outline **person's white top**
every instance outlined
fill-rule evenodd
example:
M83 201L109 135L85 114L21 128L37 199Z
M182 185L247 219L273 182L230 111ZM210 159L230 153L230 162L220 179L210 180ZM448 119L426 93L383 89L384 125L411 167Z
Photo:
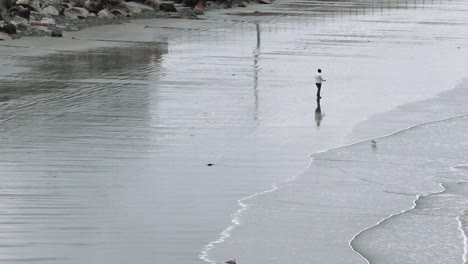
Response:
M318 83L323 83L321 82L326 80L325 79L324 80L321 73L316 73L315 78L315 82Z

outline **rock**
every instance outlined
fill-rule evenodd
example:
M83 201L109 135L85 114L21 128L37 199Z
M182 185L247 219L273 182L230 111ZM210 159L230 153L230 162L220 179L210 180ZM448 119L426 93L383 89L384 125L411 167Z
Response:
M10 15L6 12L5 13L1 13L0 16L0 20L4 21L9 23L11 20L11 19Z
M20 17L25 18L23 19L29 20L29 19L31 15L31 11L28 9L24 10L19 11L17 15Z
M16 3L16 5L20 5L29 6L29 4L32 2L29 0L17 0Z
M202 15L204 14L205 4L203 1L199 1L195 7L194 8L195 14L198 15Z
M44 5L46 6L55 5L53 6L57 5L61 5L59 4L63 1L61 0L46 0L46 1Z
M28 20L22 17L18 16L17 15L14 19L14 23L18 24L16 25L23 24L28 24Z
M183 0L183 6L190 7L192 8L196 6L199 1L197 0Z
M272 4L272 1L270 0L259 0L259 3L262 4Z
M115 16L106 8L104 9L103 9L97 13L97 15L99 18L108 19L114 19L117 17Z
M51 36L52 32L53 31L47 28L48 27L40 26L35 26L37 27L33 27L31 32L30 35L33 36Z
M147 0L143 3L145 3L145 5L149 6L156 10L159 10L159 7L161 2L158 0Z
M164 2L159 5L159 10L163 12L177 12L177 10L174 5L173 3L169 2Z
M89 16L89 12L84 8L77 7L73 7L64 10L64 15L68 18L72 19L85 18Z
M233 7L247 7L247 3L244 1L234 1L232 4Z
M195 12L192 8L188 7L181 7L183 8L178 8L178 11L181 16L189 18L193 18L196 17L196 13Z
M63 2L59 4L65 9L66 9L74 7L69 3L67 3Z
M30 18L30 20L40 21L41 20L46 16L46 14L38 13L40 12L31 11Z
M29 23L33 26L46 26L55 25L56 23L55 19L51 18L44 18L40 21L32 21Z
M85 0L68 0L68 1L72 7L82 7L85 2Z
M136 2L130 1L132 2L126 2L127 5L133 8L139 8L143 10L154 11L154 10L155 9L150 6Z
M110 6L108 5L112 6L117 5L123 2L123 0L106 0L106 4L107 2L106 6Z
M126 17L127 15L127 13L119 9L114 9L110 10L110 13L117 17Z
M31 10L41 13L43 13L43 11L39 4L35 2L33 2L27 7Z
M51 15L56 16L60 14L59 10L54 6L51 5L47 6L47 7L43 9L43 12L48 15Z
M17 30L15 25L13 24L9 24L5 25L2 29L5 33L10 34L16 34L16 32Z
M135 16L133 15L140 14L142 11L142 9L136 6L132 6L125 2L123 2L118 5L115 6L115 9L121 10L121 11L130 15L131 16Z
M56 29L54 29L53 31L52 29L51 36L52 37L63 37L62 32L60 30Z
M11 40L11 38L7 33L1 32L0 33L0 40L3 41L7 40Z
M93 13L97 13L104 8L103 1L99 0L86 0L84 4L83 3L83 8L87 9L88 11Z

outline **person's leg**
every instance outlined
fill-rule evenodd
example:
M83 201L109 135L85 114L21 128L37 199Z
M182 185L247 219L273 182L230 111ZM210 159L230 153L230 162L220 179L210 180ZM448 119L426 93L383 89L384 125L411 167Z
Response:
M321 83L316 83L317 89L317 98L321 98L320 94L321 90Z

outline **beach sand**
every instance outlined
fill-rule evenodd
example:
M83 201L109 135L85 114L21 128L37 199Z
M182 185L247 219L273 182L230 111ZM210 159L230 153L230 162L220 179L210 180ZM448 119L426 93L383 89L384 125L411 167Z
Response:
M412 207L416 195L441 191L438 182L433 180L435 170L458 164L464 157L434 161L434 168L426 164L435 157L422 155L417 141L401 167L393 164L421 131L380 139L376 152L368 141L412 126L464 114L462 93L438 94L455 89L464 90L465 64L468 58L464 6L462 2L389 2L370 6L358 1L351 4L282 1L268 6L250 6L245 9L209 12L202 20L139 20L128 24L104 26L66 34L63 39L27 38L5 42L0 46L2 86L0 171L2 175L1 238L0 261L6 263L25 261L53 263L219 263L237 257L239 263L297 263L306 261L340 263L366 261L348 245L353 237L391 215ZM375 260L380 242L369 245L368 241L378 241L380 229L373 228L353 240L357 252ZM319 66L327 80L323 87L320 116L317 112L313 74ZM413 178L397 181L406 170L416 171ZM454 252L460 253L458 239L453 246ZM456 129L461 132L464 124L461 120ZM366 142L345 147L362 139Z

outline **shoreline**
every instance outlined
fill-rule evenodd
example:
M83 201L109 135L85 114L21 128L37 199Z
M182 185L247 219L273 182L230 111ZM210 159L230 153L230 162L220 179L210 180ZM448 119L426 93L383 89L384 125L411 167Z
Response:
M207 255L210 259L220 261L241 255L239 259L246 263L249 257L260 261L270 251L255 250L267 241L284 246L274 253L280 257L284 250L310 252L308 248L292 247L285 242L295 243L293 236L280 240L275 236L268 240L270 233L262 233L267 226L276 232L310 230L310 226L284 221L273 223L269 217L251 218L260 207L288 215L295 205L273 193L255 196L250 202L241 198L270 187L272 182L279 182L303 170L311 150L340 145L352 140L345 138L353 128L358 136L392 128L411 121L410 116L400 124L393 123L383 127L371 122L368 128L351 126L371 113L381 113L395 104L407 101L418 101L418 96L411 94L405 98L381 96L391 102L382 107L374 86L393 76L384 65L376 64L375 71L385 72L385 76L367 76L372 83L367 86L351 78L346 66L349 59L364 67L373 62L354 55L374 51L370 58L400 38L391 37L369 38L369 24L357 23L355 34L349 35L346 29L334 31L341 25L353 25L352 21L323 23L301 21L275 27L279 20L262 21L257 28L254 20L224 21L225 15L208 15L220 22L161 19L132 21L126 24L95 27L68 34L63 39L31 38L14 42L16 46L0 48L1 54L10 59L28 64L25 58L38 55L42 58L29 66L31 75L11 77L11 81L30 81L33 88L37 77L45 79L64 77L58 89L64 100L53 100L53 96L42 96L43 103L24 108L21 122L25 125L4 139L4 155L16 165L24 160L43 161L40 167L23 166L8 172L19 181L23 167L46 174L58 164L66 169L68 159L72 166L88 166L83 161L91 152L96 158L88 161L102 171L97 173L77 169L75 173L57 170L58 180L63 181L78 176L91 191L86 194L93 198L92 208L86 201L64 200L78 204L90 219L101 219L113 222L112 228L97 226L99 232L117 234L108 244L113 251L104 251L103 257L118 256L131 258L136 251L144 263L163 262L185 263L189 260L195 262L201 247L232 223L231 215L246 206L236 232ZM326 65L331 78L321 106L326 115L320 127L314 121L315 102L309 83L309 68L314 64ZM333 182L338 186L348 185L346 190L353 188L353 184L369 184L363 180L351 182L345 180ZM128 164L120 163L117 172L105 173L117 159L132 160ZM313 188L333 179L333 175L320 181L310 183L306 193L313 193ZM434 99L437 89L426 87L421 96ZM112 202L93 196L93 187L99 188ZM338 214L325 202L319 209L326 215ZM167 44L163 52L151 52L151 46L162 42ZM123 190L111 188L106 180L114 181L116 174ZM386 64L405 65L407 60L386 58ZM259 243L235 243L250 238L251 233L259 238ZM311 240L328 241L324 233L316 232ZM17 255L35 256L31 245ZM51 251L50 256L60 255L51 243L42 245ZM107 206L97 212L93 212L94 200ZM23 153L14 147L23 144L23 136L29 138ZM384 210L370 210L362 216L373 217ZM260 227L244 234L243 229L260 222ZM87 254L72 257L78 263L85 263ZM61 211L46 205L43 212L53 214ZM62 52L57 59L46 59L49 52ZM69 61L76 62L68 71L59 69ZM370 98L356 96L353 90L371 94ZM406 51L407 45L396 45L396 53ZM124 49L133 50L143 46L149 48L128 54ZM398 92L397 87L382 87L382 91ZM250 249L246 245L253 245L254 252L248 256L241 256ZM55 241L43 235L37 243ZM307 200L303 204L326 201L319 198ZM139 244L121 244L122 241L145 242L143 246ZM80 195L59 185L57 190ZM11 158L8 147L21 155ZM92 252L92 247L83 246L79 251ZM75 239L73 231L68 231L68 241ZM51 100L55 110L52 114L47 100ZM42 61L51 70L39 69ZM112 51L111 46L125 47L119 51ZM305 240L305 244L313 248L314 241ZM353 103L364 108L345 108ZM110 65L113 57L120 66ZM90 50L81 54L74 54L78 50ZM409 92L418 92L417 88L410 87ZM7 115L13 110L9 107L3 114ZM193 182L185 175L196 176ZM2 216L5 222L11 221L8 216ZM41 154L42 149L55 150ZM85 222L80 226L96 226ZM82 134L81 126L89 130ZM335 202L344 197L336 195ZM451 114L440 109L440 114ZM112 215L113 210L123 214ZM10 255L16 258L14 248ZM349 103L344 106L342 97ZM63 185L73 186L73 181ZM13 118L11 124L20 121ZM215 165L207 168L207 162ZM183 199L176 195L181 191ZM22 45L25 49L14 49Z

